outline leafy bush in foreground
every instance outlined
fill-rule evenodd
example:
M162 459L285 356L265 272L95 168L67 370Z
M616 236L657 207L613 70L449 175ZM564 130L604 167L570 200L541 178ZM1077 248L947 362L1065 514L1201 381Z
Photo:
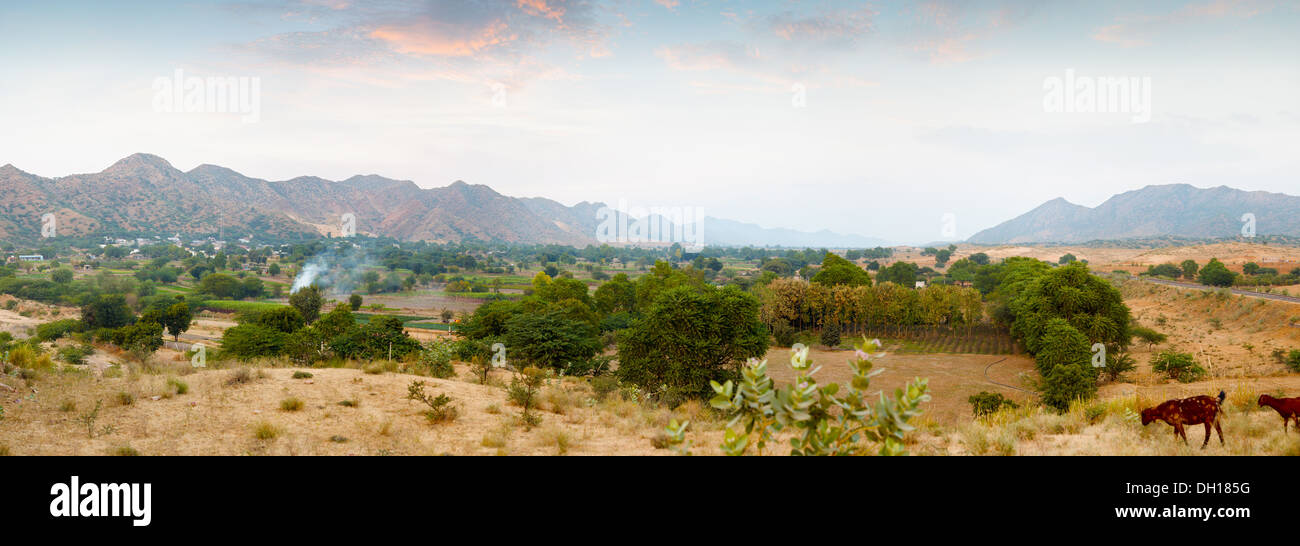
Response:
M788 428L797 434L790 441L792 455L865 455L873 452L883 455L905 455L904 437L913 427L907 422L921 414L920 404L930 399L927 380L918 378L896 391L892 398L882 393L874 406L865 401L871 378L881 370L872 371L871 352L879 350L880 342L863 340L849 364L854 376L846 387L833 383L820 387L812 376L820 369L807 359L807 348L792 352L790 363L797 376L790 385L777 388L767 373L767 362L752 359L743 367L740 384L711 382L716 395L710 402L712 406L731 415L721 448L728 455L745 455L752 445L760 456L777 434ZM677 425L677 429L668 428L669 444L678 446L684 438L684 425Z

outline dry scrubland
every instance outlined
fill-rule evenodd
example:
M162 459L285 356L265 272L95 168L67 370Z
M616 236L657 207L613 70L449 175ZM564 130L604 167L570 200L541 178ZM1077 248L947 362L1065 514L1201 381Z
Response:
M669 455L672 450L660 449L663 427L673 418L692 421L688 437L695 455L717 455L725 419L697 401L670 410L630 400L619 391L580 378L552 379L540 394L540 425L524 426L506 393L511 374L497 370L488 385L475 384L467 367L456 364L457 378L437 379L401 373L401 364L354 363L348 368L299 370L264 362L248 367L193 369L175 352L163 349L144 367L126 355L101 347L80 370L39 372L30 382L9 376L0 381L20 392L1 390L0 453L19 455L388 455ZM1136 323L1168 334L1169 341L1151 348L1139 342L1130 349L1139 367L1120 382L1102 384L1096 401L1078 404L1061 415L1034 406L1034 395L1004 385L1032 390L1036 376L1031 358L1019 356L935 354L891 354L875 361L885 371L873 380L873 388L891 391L916 376L929 378L932 397L909 440L911 453L923 455L1300 455L1300 430L1284 436L1278 414L1255 403L1259 395L1300 396L1300 379L1272 357L1273 350L1300 349L1299 305L1128 281L1119 285ZM1093 249L1070 247L961 247L959 257L982 251L995 258L1024 254L1052 260L1067 252L1091 261L1095 270L1133 269L1191 258L1203 262L1215 255L1227 263L1300 263L1300 249L1231 243L1155 250ZM1169 398L1216 393L1221 389L1229 393L1222 424L1227 444L1220 447L1217 436L1201 451L1202 426L1188 427L1190 448L1175 440L1171 427L1159 422L1142 427L1137 412ZM8 297L0 297L0 328L20 336L37 323L75 316L77 311L21 301L4 311ZM1205 381L1181 384L1150 371L1150 356L1165 348L1191 353L1208 372ZM458 412L453 421L430 424L421 403L406 399L408 385L423 380L430 395L448 394ZM816 375L822 383L848 381L847 351L814 348L809 356L823 369ZM966 397L981 391L1000 392L1022 406L974 420ZM185 337L217 339L233 323L226 317L201 317ZM789 349L773 348L768 354L771 375L777 382L790 381ZM904 252L895 258L925 262Z

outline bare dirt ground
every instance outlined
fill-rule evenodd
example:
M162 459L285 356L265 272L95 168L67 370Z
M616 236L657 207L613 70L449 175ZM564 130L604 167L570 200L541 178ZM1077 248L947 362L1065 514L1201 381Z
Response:
M529 430L517 423L518 408L508 404L503 387L472 384L462 367L461 378L445 380L390 373L371 375L355 369L311 369L312 379L292 379L293 369L264 368L262 377L243 384L227 385L234 371L213 369L178 375L129 374L118 378L96 378L88 374L53 374L38 380L36 399L19 402L6 395L6 419L0 422L0 442L16 455L103 455L128 446L146 455L489 455L498 454L521 455L643 455L672 453L654 448L649 441L667 422L671 414L615 399L595 404L589 387L577 380L556 380L543 394L542 424ZM423 405L405 398L409 383L421 379L430 394L445 393L454 399L460 416L451 423L429 425L422 413ZM95 421L93 438L84 419L98 400L103 406ZM290 398L302 400L301 410L282 411L281 401ZM186 394L177 394L169 379L183 381L188 387ZM702 410L698 405L677 410L682 419ZM273 437L257 438L258 426L274 431ZM710 440L701 449L706 454L717 441ZM717 432L703 431L700 436L719 436ZM338 404L346 400L356 404L351 407Z
M928 378L932 400L925 405L925 419L947 425L970 420L972 408L966 398L981 391L998 392L1019 402L1034 398L1031 394L991 383L985 379L984 371L991 364L997 362L989 371L989 379L1006 385L1023 386L1022 374L1034 374L1033 361L1026 356L961 354L938 354L906 355L888 354L875 360L873 368L885 370L872 379L872 398L881 390L892 396L895 389L902 387L917 377ZM847 384L853 376L847 362L853 355L852 351L812 348L808 353L814 364L823 367L814 377L822 384L831 383ZM789 365L790 349L774 348L768 352L768 374L780 385L794 380L794 374Z
M7 332L17 338L26 338L29 330L40 324L66 318L79 318L79 311L73 308L67 308L18 299L8 295L0 295L0 331ZM13 310L5 309L11 300L15 302Z
M1087 260L1094 271L1105 271L1122 270L1134 273L1146 271L1148 267L1168 263L1178 264L1185 260L1191 259L1203 265L1213 258L1217 258L1230 268L1239 271L1245 263L1254 262L1264 267L1274 267L1281 271L1287 271L1300 266L1300 247L1289 247L1238 242L1201 245L1195 245L1149 249L1099 248L1076 246L1005 246L985 247L961 244L952 261L983 251L995 260L1013 256L1025 256L1056 263L1064 254L1074 254L1079 260Z
M1157 330L1170 336L1166 343L1151 348L1139 342L1131 348L1141 370L1132 377L1137 383L1148 384L1164 380L1149 373L1149 360L1154 353L1168 349L1192 353L1212 378L1274 377L1289 374L1288 370L1272 356L1275 350L1289 351L1300 348L1300 327L1292 326L1292 317L1300 317L1300 305L1240 296L1226 296L1209 292L1156 285L1134 281L1125 281L1120 289L1137 323Z

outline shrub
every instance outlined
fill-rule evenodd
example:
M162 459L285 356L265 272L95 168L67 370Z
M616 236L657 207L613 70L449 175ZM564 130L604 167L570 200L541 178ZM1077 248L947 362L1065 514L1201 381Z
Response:
M282 430L270 423L265 421L260 421L254 428L254 437L260 440L270 440L275 438L282 434Z
M135 398L133 394L125 391L121 391L116 395L116 399L119 404L125 406L131 405L135 402Z
M547 372L534 367L528 367L514 377L508 388L508 400L522 408L521 419L525 426L530 427L540 424L542 418L535 413L538 405L538 391L547 379Z
M167 385L175 390L175 394L180 395L188 394L189 388L187 383L177 378L169 378L167 381Z
M126 446L122 446L115 449L112 454L115 456L140 456L139 451L132 447L128 445Z
M303 371L295 371L292 375L292 379L305 379L312 378L313 374L309 372Z
M300 399L296 397L288 397L290 398L283 399L280 404L280 410L288 412L295 412L301 410L304 406L304 402Z
M784 323L776 324L772 329L772 334L776 346L781 347L791 347L795 341L796 330L788 324Z
M1200 379L1206 374L1206 370L1195 362L1194 355L1172 351L1162 351L1152 357L1151 363L1153 371L1165 374L1172 378L1184 383L1196 381Z
M63 347L58 350L58 357L65 362L76 365L84 364L86 357L94 353L94 349L88 345L72 345Z
M1012 409L1019 407L1013 400L1006 398L1000 393L991 393L984 390L979 393L968 397L968 401L972 406L975 416L979 417L988 415L996 412L1004 407Z
M1288 354L1285 361L1286 366L1292 371L1295 372L1300 373L1300 350L1291 350Z
M249 383L258 378L261 374L255 374L250 367L239 367L234 369L233 369L227 377L226 384L228 386L234 386Z
M591 378L590 383L594 394L597 400L603 401L609 394L619 389L619 380L615 377L606 375L604 376L598 376Z
M430 376L444 379L454 377L456 373L452 362L454 354L453 342L445 340L436 340L425 345L420 354L420 365L424 367Z
M1047 373L1043 379L1042 392L1042 403L1059 411L1066 411L1072 401L1089 399L1096 395L1097 386L1095 379L1096 374L1083 366L1071 365L1057 366Z
M1122 374L1132 371L1136 368L1136 363L1133 357L1122 351L1108 351L1106 364L1102 372L1109 380L1114 381L1118 380Z
M840 342L840 329L838 324L832 323L824 327L821 333L820 340L822 345L833 348L839 346Z
M482 356L474 356L470 361L470 368L479 384L483 385L487 385L490 374L494 367L492 363Z
M36 328L36 337L39 341L43 342L56 340L81 329L81 321L74 319L64 319L38 325Z
M767 374L767 362L752 359L743 367L740 384L711 382L711 386L716 395L710 402L713 407L729 413L731 421L724 434L721 450L728 455L744 455L752 445L760 456L769 443L773 443L777 432L789 427L795 436L789 440L792 455L864 455L874 452L881 455L906 455L905 434L913 428L906 423L920 414L920 404L930 399L927 380L919 378L896 391L893 397L881 395L875 407L868 403L872 362L868 356L879 349L879 344L863 340L854 359L848 361L855 375L846 387L831 383L821 388L812 376L817 370L807 358L807 349L791 352L791 365L797 377L789 384L778 388ZM670 445L679 446L683 443L686 423L678 424L674 420L665 431Z
M430 424L434 424L454 421L458 415L458 408L450 403L454 400L445 394L439 394L436 398L424 393L424 381L413 381L408 387L407 399L417 401L427 405L428 409L424 411L424 415Z

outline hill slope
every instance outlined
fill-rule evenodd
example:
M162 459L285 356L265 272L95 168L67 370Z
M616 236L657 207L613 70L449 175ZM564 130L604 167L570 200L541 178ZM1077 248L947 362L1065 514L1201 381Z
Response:
M357 233L411 240L450 242L472 239L518 243L539 243L581 246L597 243L598 212L605 204L584 202L571 207L545 198L516 198L503 195L486 186L459 181L442 188L421 188L411 181L390 179L376 175L358 175L339 182L306 175L281 182L252 178L227 168L205 164L183 173L158 155L134 154L99 172L48 179L22 171L11 165L0 166L0 238L34 240L39 237L42 214L55 213L61 237L100 233L151 233L212 234L222 228L227 235L246 234L293 238L325 234L338 235L343 214L355 214ZM706 222L705 243L718 245L871 246L879 241L858 236L765 229L755 225L709 218ZM710 238L707 228L713 228L719 236Z
M1300 197L1259 191L1249 192L1223 186L1205 189L1184 184L1150 186L1116 195L1094 208L1075 205L1059 198L1048 202L1023 215L975 234L967 242L979 244L1006 244L1048 242L1080 242L1166 236L1201 238L1220 238L1240 235L1243 224L1241 219L1246 213L1255 214L1257 235L1300 235Z

